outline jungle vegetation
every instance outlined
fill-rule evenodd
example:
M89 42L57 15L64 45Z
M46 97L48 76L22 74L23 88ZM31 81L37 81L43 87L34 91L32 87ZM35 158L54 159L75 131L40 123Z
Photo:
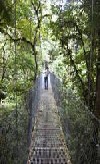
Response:
M55 74L57 79L52 82L55 93L55 98L58 104L63 128L66 139L66 143L69 149L73 163L78 164L95 164L100 162L100 119L100 0L94 0L51 0L1 0L0 3L0 111L1 155L1 163L9 164L16 163L23 163L27 160L28 152L28 143L27 139L28 129L28 125L30 114L30 110L28 104L28 94L31 88L35 88L36 79L38 78L42 70L42 67L47 54L48 58L49 66ZM57 96L59 91L60 95L58 98Z

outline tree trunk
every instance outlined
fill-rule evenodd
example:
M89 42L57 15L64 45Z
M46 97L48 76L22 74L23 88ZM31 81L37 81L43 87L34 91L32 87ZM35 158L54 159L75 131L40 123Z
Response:
M100 118L100 30L99 28L98 37L98 56L97 63L96 68L97 66L96 73L96 102L95 109L94 113L97 119L94 119L94 130L93 135L95 146L95 150L94 148L95 152L95 153L97 161L97 163L99 159L98 158L98 151L99 153L98 146L97 148L99 137L98 139L99 135L99 125L100 127L98 119L99 121Z
M96 117L100 119L100 60L98 60L97 67L97 76L96 80L97 78L96 91L96 108L95 113Z
M28 104L29 112L28 125L28 135L27 139L28 147L30 147L31 142L32 128L32 102L33 98L32 93L32 89L30 89L28 97Z

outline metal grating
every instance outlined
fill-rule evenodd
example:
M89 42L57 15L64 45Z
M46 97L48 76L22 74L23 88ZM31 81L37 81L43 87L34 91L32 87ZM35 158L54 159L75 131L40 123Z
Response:
M36 121L34 126L34 130L32 136L32 140L30 150L28 163L26 164L71 164L67 149L62 130L60 120L58 113L57 108L52 92L53 91L49 89L47 93L46 91L41 92L40 98L39 107L36 118L35 119Z

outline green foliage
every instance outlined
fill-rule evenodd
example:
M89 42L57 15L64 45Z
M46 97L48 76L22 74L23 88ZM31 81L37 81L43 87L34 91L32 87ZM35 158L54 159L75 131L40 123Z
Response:
M0 3L0 25L4 25L5 27L6 23L8 24L11 24L12 16L12 11L13 5L11 0L4 0L6 1L1 0Z
M28 113L25 109L25 101L23 100L26 94L29 90L34 84L34 79L36 68L36 62L38 55L34 58L37 49L37 55L40 48L36 49L36 46L40 45L40 41L35 39L39 37L39 33L36 28L38 23L37 22L38 18L35 15L34 8L32 11L32 5L29 0L25 1L21 0L22 1L16 1L16 5L9 0L0 1L0 93L6 93L6 97L0 105L0 114L1 118L0 119L1 129L2 134L0 139L1 143L1 152L2 152L1 156L0 163L10 164L15 163L25 163L27 159L28 154L27 147L27 133L29 117ZM17 106L17 113L16 115L16 104ZM15 27L15 21L16 23L16 30ZM15 34L16 31L16 36ZM41 64L42 60L40 63ZM0 99L1 101L1 96Z
M18 125L18 129L16 129L16 114L14 108L10 106L2 107L2 109L0 105L0 114L2 117L0 118L1 126L2 124L1 131L2 132L1 135L0 139L1 143L1 157L0 162L3 163L11 163L9 164L16 163L24 163L24 162L26 159L28 154L27 153L27 129L28 117L27 112L24 108L18 109ZM17 146L17 139L18 141L18 147ZM18 153L17 151L17 147L18 149ZM17 137L16 135L17 132ZM17 157L18 155L18 159Z
M71 154L72 158L72 162L79 164L81 163L86 164L98 163L97 161L98 155L96 145L99 141L99 136L95 129L98 131L99 129L97 125L93 121L93 116L88 110L88 109L94 112L96 104L95 100L96 100L95 94L96 90L96 61L100 60L98 51L100 48L100 37L97 36L100 34L100 29L98 26L100 19L100 6L99 8L100 3L98 0L92 1L84 0L80 2L73 1L72 3L65 2L65 6L55 5L52 9L52 13L57 16L57 19L50 22L50 26L52 30L52 34L60 44L59 43L61 54L63 54L63 60L57 60L60 58L60 54L53 56L54 61L52 63L52 67L54 67L56 73L59 77L63 84L62 84L64 89L61 88L61 92L59 93L57 92L58 88L56 90L57 94L55 97L63 104L60 108L60 114L64 131L66 138L66 142L69 147ZM68 88L73 90L69 92ZM98 89L97 96L100 91ZM64 71L62 68L65 68L65 73ZM54 81L53 85L56 83ZM59 96L59 94L64 96ZM75 92L75 95L72 93Z
M16 12L17 20L24 19L29 19L29 18L31 15L32 14L31 9L31 4L29 0L25 1L27 2L21 1L17 1L16 5L17 9L16 7Z
M72 82L72 85L76 87L77 85L77 90L82 99L84 99L84 100L86 104L90 106L91 110L94 110L95 106L92 104L95 104L95 97L93 96L96 89L95 87L96 81L95 82L96 76L96 51L96 47L94 47L95 40L91 40L91 35L95 38L95 34L94 36L93 33L91 34L91 26L90 18L88 14L85 10L82 3L69 3L69 6L66 2L62 9L60 6L56 5L52 7L52 13L57 16L57 17L56 21L51 21L50 24L51 29L53 34L60 43L62 53L64 57L63 64L62 62L63 67L67 68L66 75L64 74L63 73L63 68L59 73L59 77L64 81L67 77L68 76L70 79L70 82ZM90 87L88 91L89 83L91 82ZM53 56L54 60L54 65L55 63L55 59ZM88 104L86 103L89 101L91 102ZM88 93L88 96L86 96L86 93ZM88 97L90 97L90 100L88 100ZM68 84L67 80L66 80L67 84ZM94 11L95 13L95 8ZM57 68L58 70L58 65ZM69 76L70 73L70 77Z
M67 143L70 150L71 155L73 163L77 163L76 162L80 164L83 160L83 163L88 163L88 164L92 162L92 156L93 148L91 143L93 142L93 137L92 139L93 131L93 127L92 116L84 105L79 98L74 95L73 95L72 91L68 90L70 91L67 90L67 94L63 108L64 109L60 111L61 113L60 112L63 128L64 126L64 130L66 138L66 143Z
M64 87L62 83L56 78L54 78L52 82L53 82L53 89L56 102L58 106L59 113L62 125L66 140L66 143L70 152L71 159L72 163L78 163L76 164L85 163L89 164L92 163L96 163L97 158L96 153L96 146L95 144L96 140L96 136L94 133L95 128L96 128L93 121L94 119L94 115L92 115L92 114L84 104L79 97L77 93L77 89L73 91L71 88L72 87Z
M17 24L17 28L21 30L20 31L22 35L23 36L28 39L30 39L30 35L29 31L30 27L30 21L26 19L20 19L18 23Z
M93 112L95 105L96 76L96 64L98 53L100 48L99 39L99 26L100 22L99 5L99 0L94 1L94 6L92 6L92 1L84 0L76 3L76 1L68 3L64 1L65 5L61 7L60 0L58 4L53 1L50 10L48 9L47 4L44 0L40 1L34 0L30 1L28 0L24 0L16 1L16 5L12 0L1 0L0 3L0 73L0 91L6 93L6 97L5 101L10 105L10 100L14 108L15 102L15 93L19 102L20 102L25 94L33 84L34 79L36 78L37 74L40 70L38 70L38 63L41 69L42 58L42 54L43 50L41 50L40 45L43 49L47 49L44 51L49 54L50 58L50 62L52 70L59 76L62 82L64 91L67 88L73 89L77 97L73 96L72 91L68 93L68 97L62 100L63 108L61 112L62 123L65 131L66 131L66 120L68 120L70 132L69 146L72 155L73 161L77 161L77 164L83 163L88 164L88 160L91 164L91 161L87 155L83 156L84 152L87 153L91 147L92 134L91 129L93 129L92 123L88 112L81 102L82 99L84 102ZM8 163L13 163L14 154L16 157L16 144L14 143L16 139L14 134L15 132L15 120L13 119L16 114L11 110L7 109L8 110L2 109L2 124L5 128L7 125L7 132L2 139L2 145L4 145L2 149L2 158L4 153ZM19 110L19 112L22 117L18 118L19 126L21 122L22 128L18 127L19 136L19 140L20 144L23 143L23 135L27 135L26 134L25 129L27 126L23 120L27 120L27 115L24 110ZM19 163L24 153L22 150L24 147L24 143L21 148ZM54 46L49 47L48 44L45 46L44 42L48 42L49 38L52 45ZM9 127L11 127L13 131L13 135L9 131ZM92 154L90 152L89 157L92 158ZM86 126L89 121L90 125ZM15 22L16 24L16 32L15 29ZM85 137L86 139L86 145L85 142ZM21 133L24 131L25 133Z

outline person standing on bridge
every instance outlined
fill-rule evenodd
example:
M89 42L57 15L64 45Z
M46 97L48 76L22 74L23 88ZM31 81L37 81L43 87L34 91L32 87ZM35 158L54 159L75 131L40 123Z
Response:
M44 85L45 89L49 90L48 89L48 76L50 72L49 73L49 68L47 66L44 73Z

